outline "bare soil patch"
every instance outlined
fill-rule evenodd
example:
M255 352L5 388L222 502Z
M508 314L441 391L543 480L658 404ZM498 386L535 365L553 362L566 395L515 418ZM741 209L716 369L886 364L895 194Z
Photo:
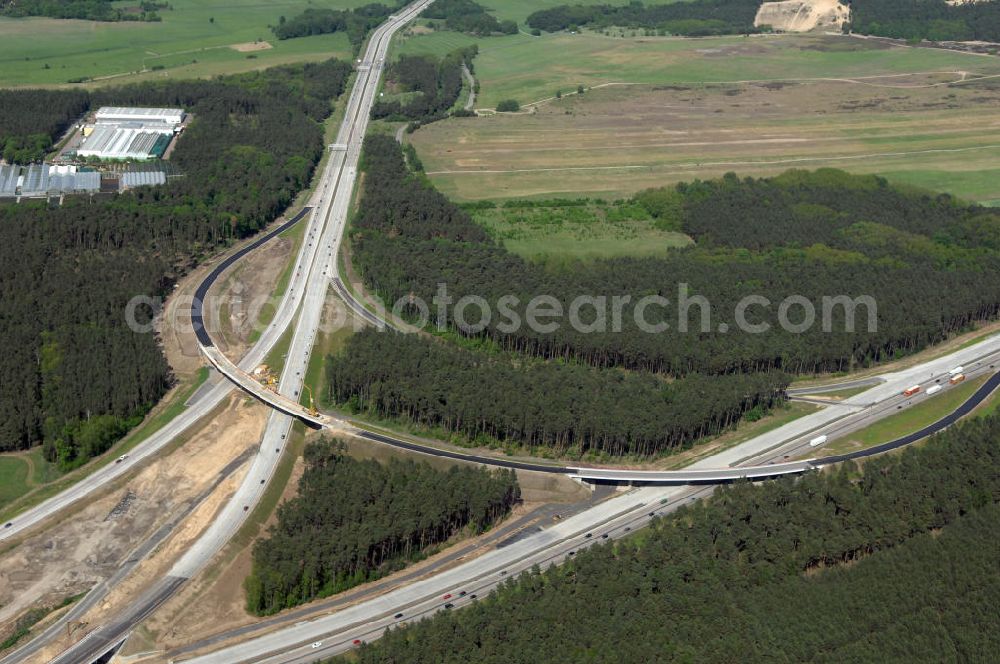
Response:
M252 543L242 549L216 574L204 575L184 588L146 622L147 634L156 639L157 648L172 649L229 629L255 623L260 619L245 611L243 583L252 565ZM566 478L519 471L518 476L525 502L514 510L508 521L528 513L543 503L577 503L588 499L591 490ZM389 457L414 458L412 454L391 448L372 445L370 441L347 439L348 451L352 456L384 460ZM394 580L403 574L409 574L435 564L458 546L468 546L490 535L486 533L481 538L459 541L427 559L367 586L376 585L387 590L395 586ZM278 504L295 496L304 465L299 457ZM445 468L456 463L443 459L420 457L433 465ZM272 514L261 530L261 537L270 525L276 522L276 515ZM467 556L478 555L487 549L478 548Z
M87 590L113 575L131 551L215 482L222 468L257 442L265 420L264 407L235 395L221 412L170 454L145 466L135 475L122 480L91 501L78 512L0 555L0 631L6 630L19 615L32 607L56 604L64 598ZM167 541L100 605L83 618L93 626L118 610L140 589L159 577L189 539L201 531L217 505L232 488L239 471L216 489L206 502L187 519ZM43 654L46 660L69 643L58 642Z
M264 307L276 306L277 300L272 301L270 297L280 276L291 257L294 243L291 239L278 236L242 259L238 265L230 270L220 284L210 290L210 295L216 305L206 312L208 323L219 333L213 335L221 348L232 358L239 358L249 350L253 333Z
M243 580L249 575L252 564L252 542L239 551L230 561L223 563L221 570L209 568L162 606L145 624L148 634L162 646L173 648L205 637L224 629L251 623L257 618L246 611L243 589ZM297 495L298 483L304 471L304 462L300 456L295 461L291 476L278 501L279 505ZM260 530L263 535L277 520L276 513L272 513Z
M777 30L788 32L804 32L821 29L826 30L839 30L849 18L850 8L836 0L784 0L779 2L765 2L761 4L754 21L755 26L768 25Z
M241 43L230 45L230 48L239 52L250 52L266 50L273 48L272 44L264 40L260 41Z

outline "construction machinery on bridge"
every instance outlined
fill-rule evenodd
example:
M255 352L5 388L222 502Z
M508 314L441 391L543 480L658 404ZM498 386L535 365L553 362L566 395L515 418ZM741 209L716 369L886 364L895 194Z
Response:
M252 375L258 382L266 388L276 393L279 379L276 373L271 370L267 364L261 364L253 370Z
M309 401L309 405L307 410L312 417L319 417L319 412L315 405L312 390L308 384L303 383L303 388L308 391Z

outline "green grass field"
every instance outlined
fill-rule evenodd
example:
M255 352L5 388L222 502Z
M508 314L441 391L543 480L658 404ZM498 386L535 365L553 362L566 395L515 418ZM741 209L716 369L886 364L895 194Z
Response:
M496 0L479 0L479 4L483 5L493 12L496 17L502 20L508 19L517 21L523 30L529 30L524 21L527 16L534 12L566 4L577 5L590 5L597 4L620 5L628 4L629 0ZM645 5L667 4L675 0L646 0Z
M303 61L316 61L334 57L350 58L350 44L344 34L321 35L282 41L275 40L268 26L277 23L280 16L292 17L308 7L347 8L366 4L366 0L272 0L266 3L255 0L171 0L172 10L160 10L163 21L158 23L119 22L111 23L40 18L0 18L0 86L59 85L80 78L94 78L96 84L118 83L152 79L205 77ZM252 43L258 40L267 41L273 48L242 52L231 47L235 45Z
M1000 73L1000 60L957 52L922 48L888 48L873 43L812 35L734 36L693 39L662 37L619 38L588 32L577 34L555 33L534 37L524 34L478 39L457 33L439 32L407 36L400 44L400 53L441 52L476 42L481 50L474 63L482 85L482 107L492 108L501 99L516 98L524 104L550 97L559 89L563 92L608 83L677 84L802 78L855 77L934 71Z
M341 351L354 331L349 327L345 327L329 332L321 331L317 336L315 344L310 355L310 359L304 379L304 384L308 385L312 391L314 402L317 408L325 401L326 371L326 360L329 355L334 355ZM309 397L305 389L300 396L300 403L305 406L309 406Z
M19 455L5 455L0 457L0 506L4 505L28 491L28 484L30 467L28 462Z
M657 256L666 254L670 249L691 244L691 238L681 233L665 231L656 228L643 208L628 204L594 204L585 206L563 207L530 207L482 209L471 210L474 220L485 228L510 251L530 259L558 257L584 259L623 256Z

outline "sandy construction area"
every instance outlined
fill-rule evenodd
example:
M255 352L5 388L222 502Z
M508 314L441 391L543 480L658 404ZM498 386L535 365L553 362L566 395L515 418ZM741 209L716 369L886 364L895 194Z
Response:
M242 467L220 482L220 472L232 461L257 444L267 415L264 407L239 395L232 397L211 420L170 453L142 467L135 475L124 478L57 524L28 537L15 548L0 555L0 634L6 634L16 618L32 607L56 605L66 597L81 593L110 577L127 558L130 552L176 515L191 507L194 499L215 487L210 496L175 530L174 534L113 593L83 619L87 624L96 624L121 607L127 594L157 579L185 542L203 530L216 506L231 492L242 473ZM50 655L68 644L63 641L42 655Z
M805 32L815 30L839 30L849 18L850 8L836 0L783 0L779 2L765 2L761 4L754 21L755 26L769 25L776 30L788 32Z

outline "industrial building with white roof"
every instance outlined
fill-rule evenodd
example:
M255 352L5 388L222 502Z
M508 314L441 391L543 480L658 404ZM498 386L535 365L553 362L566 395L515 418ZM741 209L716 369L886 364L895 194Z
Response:
M108 107L102 107L95 113L95 119L98 124L110 124L126 122L141 122L149 125L162 124L172 128L182 123L185 116L183 109L171 108Z
M153 157L162 157L174 134L178 131L186 116L183 109L156 108L103 107L95 113L95 124L84 128L84 139L77 151L77 156L110 159L144 160Z

